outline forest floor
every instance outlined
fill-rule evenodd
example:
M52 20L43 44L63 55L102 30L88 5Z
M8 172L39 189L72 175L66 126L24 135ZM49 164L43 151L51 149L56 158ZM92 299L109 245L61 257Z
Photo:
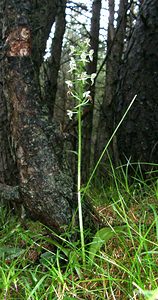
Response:
M78 299L97 300L101 299L118 300L125 300L129 299L138 300L142 299L155 300L158 298L158 294L156 289L158 285L158 208L158 181L155 179L146 182L138 180L130 185L129 183L119 180L113 184L106 185L102 184L93 186L88 192L88 196L95 206L97 211L106 226L93 235L85 228L85 246L86 260L83 264L80 240L72 242L70 238L70 231L68 230L60 237L38 222L34 222L27 219L22 220L2 205L0 209L0 299L11 300L17 299L42 300L67 300Z

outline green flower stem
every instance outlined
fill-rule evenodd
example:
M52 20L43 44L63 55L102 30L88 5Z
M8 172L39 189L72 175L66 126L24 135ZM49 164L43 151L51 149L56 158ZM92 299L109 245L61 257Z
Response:
M82 257L83 264L85 267L85 251L84 232L83 221L82 208L82 204L83 196L81 193L81 179L82 173L81 175L82 157L82 118L81 120L83 108L87 105L89 101L90 91L87 91L86 88L88 80L90 80L93 85L96 74L94 73L90 75L86 73L85 68L87 64L93 60L93 56L94 50L92 49L88 51L90 45L89 40L85 40L82 46L82 49L77 49L73 46L71 46L71 50L70 54L72 55L70 61L70 69L69 71L73 77L73 81L67 79L66 83L68 86L70 94L73 98L77 102L73 110L67 110L67 114L71 120L74 114L77 114L78 126L78 148L77 155L78 153L77 170L77 185L78 207L79 220L80 236L81 243Z
M85 250L84 233L83 222L82 207L81 190L81 172L82 154L82 123L81 119L82 109L80 105L78 108L78 171L77 186L78 204L79 221L80 233L81 245L82 253L82 257L83 265L85 265Z

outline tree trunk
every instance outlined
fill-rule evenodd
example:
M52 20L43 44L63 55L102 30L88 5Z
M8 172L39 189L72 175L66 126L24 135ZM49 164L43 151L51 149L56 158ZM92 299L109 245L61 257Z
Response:
M39 75L39 70L41 65L43 61L43 57L45 53L46 45L49 35L57 13L58 7L62 3L59 3L63 0L37 0L39 1L32 0L34 1L25 0L22 5L24 9L28 9L29 14L30 24L32 31L32 57L37 74ZM21 6L21 4L17 3L16 7ZM23 16L21 16L22 20Z
M137 94L137 98L129 112L117 135L119 154L122 162L126 161L130 158L133 163L138 161L158 163L158 72L157 68L158 64L158 56L157 52L158 46L158 0L145 0L141 7L134 31L129 43L125 56L124 63L120 71L118 91L116 98L116 112L117 120L120 119L133 97Z
M12 142L9 129L9 121L7 117L7 114L9 114L9 109L6 104L5 100L4 89L4 74L2 66L3 64L2 59L4 55L3 50L3 41L4 37L2 32L3 24L2 19L3 21L4 7L4 1L0 1L0 183L15 184L16 184L16 178L17 172L16 167L15 156L13 152L11 149Z
M48 107L49 105L50 114L53 118L54 110L54 108L56 97L58 81L58 75L60 67L61 54L62 50L63 37L65 32L66 22L66 17L65 13L66 7L66 0L62 0L59 8L57 13L55 31L52 43L51 50L51 56L49 60L48 61L48 71L50 83L49 96L48 94L49 100Z
M71 220L73 207L75 204L72 200L72 181L60 150L62 140L62 136L55 123L49 123L48 118L43 112L41 108L41 102L38 81L35 71L36 59L32 59L32 51L34 51L33 58L35 58L35 45L31 33L32 1L22 1L17 0L13 2L8 0L5 6L3 25L3 29L5 36L5 44L6 52L3 61L3 76L5 83L5 94L10 113L8 116L10 123L11 140L14 145L15 154L19 176L20 197L22 202L30 216L41 221L47 225L60 231L62 230L62 226L69 224ZM36 64L40 66L40 60ZM41 56L42 50L40 50L40 58ZM34 45L32 49L31 45Z
M86 109L86 116L83 121L83 156L82 154L83 160L83 169L82 167L83 180L86 181L86 180L90 174L91 152L92 129L93 125L93 110L94 106L95 90L95 82L91 87L91 82L87 90L90 90L91 96L91 101L88 105ZM90 48L94 50L93 59L94 60L90 62L87 67L87 73L89 74L96 73L97 69L98 56L99 42L100 19L101 4L102 0L94 0L92 6L92 16L91 20L90 39Z
M122 58L126 28L126 24L127 10L128 0L120 0L116 29L114 26L115 2L114 0L109 0L109 21L108 28L107 51L106 70L105 89L105 93L103 103L100 111L100 115L98 129L98 133L96 145L96 161L98 160L102 152L113 132L113 103L114 97L116 90L116 85L118 81L118 73ZM116 163L118 159L115 137L111 146L110 152L115 160Z

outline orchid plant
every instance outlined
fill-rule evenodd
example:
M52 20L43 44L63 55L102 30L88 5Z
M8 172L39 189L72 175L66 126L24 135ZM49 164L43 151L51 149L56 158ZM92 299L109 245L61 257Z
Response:
M84 107L90 103L91 99L90 91L85 89L90 81L93 86L96 75L95 73L90 74L90 75L86 73L86 65L93 61L94 50L90 48L90 40L86 38L80 46L80 48L72 46L70 48L70 66L69 73L76 79L72 80L67 80L66 83L68 87L68 93L72 98L72 99L76 101L76 104L72 110L67 110L67 115L71 121L76 114L78 122L78 148L77 155L78 153L77 166L78 164L77 171L77 184L78 206L79 219L80 233L81 242L83 265L85 262L85 247L84 238L83 221L82 208L81 185L81 176L82 154L82 122L81 118Z

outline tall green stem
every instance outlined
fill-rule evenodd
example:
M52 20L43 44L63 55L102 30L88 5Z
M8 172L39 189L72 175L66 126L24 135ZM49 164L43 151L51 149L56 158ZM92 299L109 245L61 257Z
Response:
M90 81L93 85L96 74L90 74L92 75L87 74L85 70L87 65L87 63L91 62L93 58L93 54L94 50L92 49L88 50L90 45L90 41L86 39L81 45L79 49L77 49L73 46L71 47L71 51L70 53L72 56L70 60L70 68L69 72L73 75L76 75L73 81L70 80L66 81L69 89L69 93L77 102L77 104L71 112L71 110L67 110L68 115L71 120L74 114L77 114L78 126L78 148L77 155L78 153L77 170L77 184L78 206L79 219L80 237L81 242L82 258L83 264L85 267L85 253L84 230L83 223L82 206L82 202L83 198L81 192L81 182L82 150L82 122L81 117L84 105L85 107L89 101L90 93L91 92L86 90L87 82Z
M79 106L78 111L78 173L77 188L78 202L79 220L80 233L81 243L82 254L83 266L85 263L85 245L84 238L83 221L81 197L81 171L82 153L82 132L81 115L81 106Z

